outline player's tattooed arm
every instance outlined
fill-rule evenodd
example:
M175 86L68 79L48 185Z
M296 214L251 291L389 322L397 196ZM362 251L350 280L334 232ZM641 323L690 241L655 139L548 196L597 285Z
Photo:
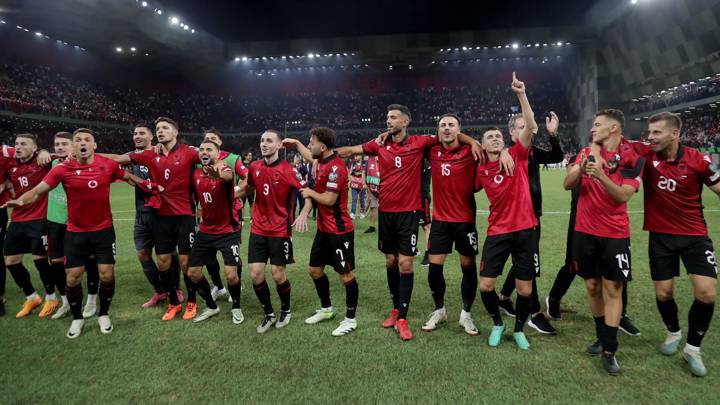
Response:
M291 138L286 138L282 141L283 147L291 149L296 149L300 154L307 162L312 163L315 161L309 149L304 145L299 140Z
M2 205L0 208L13 208L15 207L33 204L35 202L41 197L48 193L52 188L46 183L43 181L36 186L32 189L25 193L18 199L11 200Z

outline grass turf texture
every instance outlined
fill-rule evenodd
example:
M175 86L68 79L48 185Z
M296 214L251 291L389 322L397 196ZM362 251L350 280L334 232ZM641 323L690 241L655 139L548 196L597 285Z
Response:
M563 304L576 311L553 323L560 333L556 336L542 336L525 327L532 347L527 353L517 350L508 331L500 347L492 350L486 344L491 322L478 296L472 311L481 336L467 336L457 324L460 308L460 269L456 254L450 255L444 268L447 282L446 306L451 317L448 324L429 334L419 329L433 308L426 275L428 270L416 258L416 280L409 320L416 339L403 343L393 331L379 327L390 308L383 255L376 249L377 234L363 235L369 219L356 221L355 252L360 294L357 331L341 339L329 335L344 314L344 290L336 275L328 267L333 303L339 312L335 320L309 327L302 321L320 306L314 288L306 270L314 231L294 235L296 264L289 266L289 278L293 286L292 304L293 318L288 327L259 335L254 330L263 315L244 268L242 276L243 291L241 300L246 319L242 325L232 325L228 302L220 302L221 315L198 325L178 318L170 323L160 322L164 306L143 310L139 307L152 292L136 259L132 240L133 192L124 184L113 185L112 196L118 247L117 289L110 313L116 330L110 335L100 335L95 317L87 321L82 337L73 341L64 338L71 318L61 320L39 319L36 312L23 320L13 318L24 298L8 273L7 315L0 319L1 403L88 402L132 403L151 401L159 403L224 402L308 402L363 403L552 401L565 403L586 402L704 402L720 394L720 334L717 314L702 345L709 374L705 379L692 377L680 355L665 357L657 350L666 333L656 308L653 287L648 273L647 233L642 231L642 192L635 195L630 203L634 279L629 288L629 313L643 333L638 337L621 336L618 360L624 369L619 377L609 377L602 369L598 358L587 357L583 349L596 338L582 280L576 279ZM543 302L559 267L563 264L570 195L561 188L564 171L542 171L545 214L542 218L541 256L543 275L538 282ZM675 286L684 338L687 326L687 311L692 300L690 283L683 268ZM704 198L711 239L720 240L720 203L715 195L706 190ZM480 234L484 236L488 216L482 212L476 217ZM38 291L42 285L31 262L25 259ZM484 193L478 193L478 210L488 210ZM242 256L246 260L248 231L243 232ZM271 281L272 298L277 311L279 302ZM512 330L512 319L505 322Z

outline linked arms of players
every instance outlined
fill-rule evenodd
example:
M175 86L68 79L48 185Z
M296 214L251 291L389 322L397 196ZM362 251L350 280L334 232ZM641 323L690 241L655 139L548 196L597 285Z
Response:
M9 200L4 204L0 208L16 207L33 204L35 202L40 198L49 192L52 188L48 184L43 181L33 188L18 198L13 200Z

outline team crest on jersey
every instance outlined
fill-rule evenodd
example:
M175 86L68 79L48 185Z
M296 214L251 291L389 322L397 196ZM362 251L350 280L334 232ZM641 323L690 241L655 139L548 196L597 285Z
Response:
M274 172L276 173L273 173L274 178L276 181L280 179L280 173Z
M328 175L328 180L332 182L335 182L338 178L338 174L333 172Z

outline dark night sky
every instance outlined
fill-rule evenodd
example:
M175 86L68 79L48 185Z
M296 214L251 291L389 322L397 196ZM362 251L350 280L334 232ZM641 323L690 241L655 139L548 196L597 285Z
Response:
M414 33L491 29L520 27L573 25L579 23L583 15L598 1L594 0L583 0L521 1L517 0L481 1L380 1L306 0L220 1L175 0L165 1L165 5L181 14L183 19L227 41L258 40L284 40L288 39L377 34Z

